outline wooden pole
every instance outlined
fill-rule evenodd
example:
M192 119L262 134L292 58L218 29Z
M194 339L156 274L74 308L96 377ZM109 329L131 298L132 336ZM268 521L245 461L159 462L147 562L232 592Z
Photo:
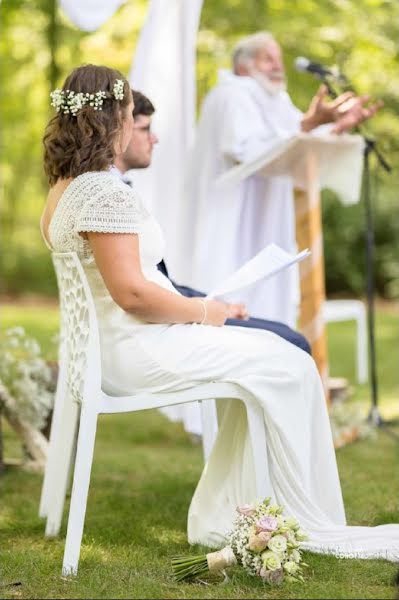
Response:
M306 184L304 190L295 189L296 230L298 246L300 250L308 247L311 251L311 256L300 264L301 292L300 319L300 329L310 342L312 349L312 353L322 379L327 399L329 400L328 385L328 357L326 333L322 311L325 300L325 289L323 243L320 192L318 180L317 157L309 151L306 163Z

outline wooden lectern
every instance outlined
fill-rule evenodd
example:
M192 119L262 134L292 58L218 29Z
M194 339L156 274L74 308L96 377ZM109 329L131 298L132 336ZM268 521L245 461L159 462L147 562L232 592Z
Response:
M238 165L218 180L217 184L237 183L241 180L255 173L260 173L265 176L292 176L295 192L296 226L298 249L310 248L311 256L300 264L301 289L300 328L311 344L312 352L327 391L328 367L327 344L322 310L325 299L325 287L323 245L320 193L322 188L329 188L336 192L344 203L349 204L357 202L360 197L364 141L361 136L345 134L339 135L331 134L301 133L276 142L268 151L249 163Z

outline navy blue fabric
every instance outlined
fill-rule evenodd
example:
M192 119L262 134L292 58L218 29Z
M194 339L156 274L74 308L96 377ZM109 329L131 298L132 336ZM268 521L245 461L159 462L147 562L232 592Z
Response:
M287 325L283 323L250 317L248 320L230 319L226 320L226 325L230 325L268 330L276 334L310 354L311 354L311 348L309 343L305 337L300 333L292 329Z
M270 331L276 334L310 354L311 354L311 348L309 343L303 335L283 323L256 318L251 317L247 320L233 319L228 319L225 324L242 327L261 329ZM205 297L205 294L189 287L176 285L172 280L171 282L174 287L183 295L187 297ZM158 268L165 276L169 278L167 269L163 260L162 262L158 264Z

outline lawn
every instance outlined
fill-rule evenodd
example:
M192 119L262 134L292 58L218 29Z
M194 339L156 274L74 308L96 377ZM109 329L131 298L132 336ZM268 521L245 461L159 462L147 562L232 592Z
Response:
M41 475L10 469L0 479L1 508L0 513L1 598L354 598L392 598L396 595L393 580L398 567L385 561L346 560L307 553L306 560L309 564L304 585L288 584L272 589L236 569L231 571L229 582L223 585L176 584L171 576L170 559L174 554L195 553L204 549L189 547L186 540L186 516L188 506L202 467L201 448L193 445L180 425L168 422L158 412L105 416L100 418L78 578L64 579L60 576L66 523L65 517L60 539L44 540L44 523L37 515L41 485ZM350 524L375 525L387 522L399 522L398 497L398 443L382 430L377 435L338 450L337 454L348 519ZM377 328L381 411L388 419L399 415L398 334L398 314L391 310L379 310ZM353 398L363 403L366 413L369 400L368 387L354 385L354 325L341 323L329 326L329 344L332 375L347 377L354 386ZM2 306L2 327L19 324L39 339L47 357L54 357L54 349L50 339L57 331L58 315L55 308ZM21 453L12 431L4 426L5 457L16 457Z

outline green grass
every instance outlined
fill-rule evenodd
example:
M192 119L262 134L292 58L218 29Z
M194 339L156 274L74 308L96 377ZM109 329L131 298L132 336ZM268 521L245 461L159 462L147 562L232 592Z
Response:
M395 594L393 579L398 567L385 561L344 560L307 553L306 560L310 564L304 585L288 584L271 590L238 569L231 570L229 582L224 585L176 584L171 575L170 558L175 554L201 552L202 548L189 548L186 539L186 518L188 506L202 467L201 448L192 444L180 425L168 422L159 413L151 411L142 414L105 416L100 418L78 578L66 579L60 577L66 523L67 507L60 539L44 540L44 523L37 515L41 484L41 475L10 469L0 479L0 563L1 567L0 598L354 598L393 598ZM375 438L361 441L339 450L337 454L348 520L352 524L372 525L399 521L398 496L397 444L381 430ZM393 313L379 311L377 324L381 406L384 415L397 416L399 411L398 338L398 317ZM13 308L8 306L1 310L2 326L21 324L40 340L48 357L54 353L50 339L57 329L58 317L56 309L48 307ZM342 323L329 327L329 343L332 375L348 377L354 383L353 325ZM12 431L4 427L6 457L17 456L19 446ZM355 387L353 397L368 406L368 387ZM21 581L21 586L6 586Z

